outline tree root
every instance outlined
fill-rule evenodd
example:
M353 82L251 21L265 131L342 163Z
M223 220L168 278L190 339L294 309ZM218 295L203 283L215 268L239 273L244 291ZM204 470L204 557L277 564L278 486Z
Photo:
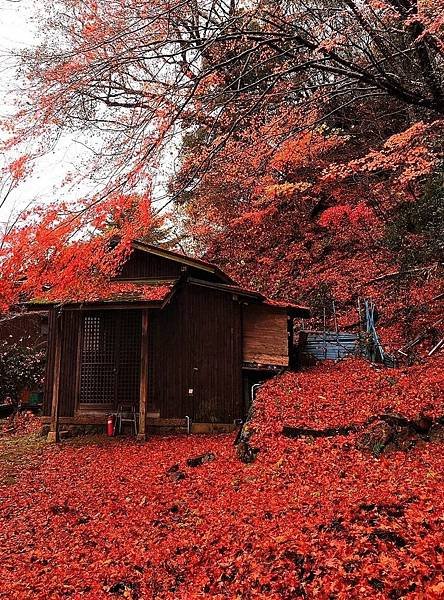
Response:
M414 420L410 420L403 416L388 413L377 415L371 417L361 424L353 424L331 428L318 429L303 427L284 426L282 430L282 434L287 437L293 438L310 437L318 438L325 437L344 436L361 430L378 421L384 422L393 427L408 428L412 433L425 434L429 432L433 425L440 425L444 424L444 416L434 419L428 416L422 416Z
M358 449L371 451L373 455L378 456L390 445L407 450L414 446L420 439L427 441L433 439L444 440L444 416L433 418L424 414L413 420L397 414L385 413L371 417L361 424L353 424L332 428L317 429L313 428L284 426L281 433L286 437L298 439L306 437L317 438L323 438L348 435L352 433L359 433L355 444Z
M300 427L283 426L282 433L285 437L294 438L310 437L315 438L341 436L347 435L353 431L357 430L357 425L349 425L351 426L346 426L334 428L317 429Z

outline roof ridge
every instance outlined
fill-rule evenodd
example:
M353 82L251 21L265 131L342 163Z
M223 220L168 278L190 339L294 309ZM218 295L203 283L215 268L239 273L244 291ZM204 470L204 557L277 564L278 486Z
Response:
M235 284L234 280L219 267L213 263L204 260L199 258L191 257L187 255L142 241L138 240L133 240L132 245L133 248L150 253L156 254L168 259L175 260L196 268L210 272L218 276L227 283Z

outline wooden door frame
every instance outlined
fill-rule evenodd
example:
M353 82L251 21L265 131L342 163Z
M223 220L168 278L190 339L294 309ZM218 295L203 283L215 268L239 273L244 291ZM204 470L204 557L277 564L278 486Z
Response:
M88 407L89 411L84 409L80 402L81 380L82 358L82 352L85 330L85 317L96 314L102 314L102 310L98 308L92 308L80 311L79 328L76 363L76 378L75 399L74 416L76 417L80 415L91 414L105 413L116 410L114 404L102 404L104 405L90 404ZM113 366L115 362L115 353L113 350ZM114 383L114 388L117 386Z
M59 416L60 410L59 406L60 400L60 390L61 368L62 347L63 339L62 340L63 330L62 326L63 312L62 315L58 314L56 315L55 324L55 346L54 369L52 388L52 396L51 413L50 430L47 437L48 441L56 443L60 441L59 430Z
M146 440L146 422L149 397L149 361L150 357L149 352L149 309L143 309L141 317L141 338L140 361L140 377L139 400L139 426L138 439L142 441Z
M84 339L85 325L85 317L94 314L98 314L102 315L104 311L99 308L92 308L90 309L82 310L79 322L79 331L77 347L76 368L75 402L74 413L75 416L81 415L114 412L117 408L116 404L117 394L118 358L121 341L121 333L122 319L126 311L134 311L141 315L141 320L142 324L144 312L148 313L148 309L135 309L129 308L125 310L120 309L116 311L116 328L113 349L113 374L114 378L113 389L113 404L98 405L90 404L90 410L85 409L85 404L80 404L81 379L82 359L82 351ZM139 406L140 404L140 393L139 395ZM143 344L140 353L142 354ZM141 371L139 377L141 379Z
M89 313L85 312L80 314L79 322L78 327L79 327L77 348L76 361L76 376L75 395L74 416L79 412L80 389L81 375L81 354L83 345L84 333L84 316Z

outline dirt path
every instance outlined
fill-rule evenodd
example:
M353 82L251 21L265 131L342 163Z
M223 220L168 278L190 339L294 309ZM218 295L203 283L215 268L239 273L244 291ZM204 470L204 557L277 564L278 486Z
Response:
M54 448L53 444L48 444L46 438L37 433L13 436L5 434L0 436L0 484L6 485L16 483L20 472L24 467L29 468L38 468L45 449L50 448ZM88 446L97 446L101 447L118 443L125 438L108 438L102 435L89 435L63 441L63 447L73 446L77 447Z
M21 436L4 436L0 437L0 484L6 485L15 483L20 470L25 466L29 468L30 464L37 466L44 449L47 444L46 439L37 434L29 434Z

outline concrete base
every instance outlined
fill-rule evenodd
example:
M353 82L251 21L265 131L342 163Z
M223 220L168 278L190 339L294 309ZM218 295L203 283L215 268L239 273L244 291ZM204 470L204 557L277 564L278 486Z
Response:
M49 431L47 435L47 440L50 442L56 443L68 438L75 437L76 433L77 432L67 429L69 430L59 430L57 433L53 431Z
M100 419L93 415L85 415L81 417L60 417L60 438L65 437L73 437L77 435L84 435L105 433L105 417L100 416ZM155 418L149 417L146 422L147 430L145 434L138 434L137 439L140 441L146 441L147 437L152 435L170 433L176 433L181 434L186 433L186 423L185 419L175 418L167 419ZM195 434L230 433L238 429L238 425L231 423L192 423L190 433ZM42 432L46 431L50 423L50 417L43 417L42 420L46 425ZM48 441L55 442L55 432L49 431L48 436ZM63 430L67 430L68 435L63 435Z
M51 443L57 443L60 441L59 437L58 432L54 431L49 431L47 437L47 441Z
M192 423L191 425L190 434L206 434L227 433L231 433L237 430L238 426L233 424L211 423ZM186 424L176 424L172 418L170 424L167 419L161 422L153 424L148 422L148 433L151 435L161 435L167 433L173 433L182 434L186 433Z
M191 423L191 434L200 434L223 433L230 433L236 430L239 427L233 424L211 423Z

